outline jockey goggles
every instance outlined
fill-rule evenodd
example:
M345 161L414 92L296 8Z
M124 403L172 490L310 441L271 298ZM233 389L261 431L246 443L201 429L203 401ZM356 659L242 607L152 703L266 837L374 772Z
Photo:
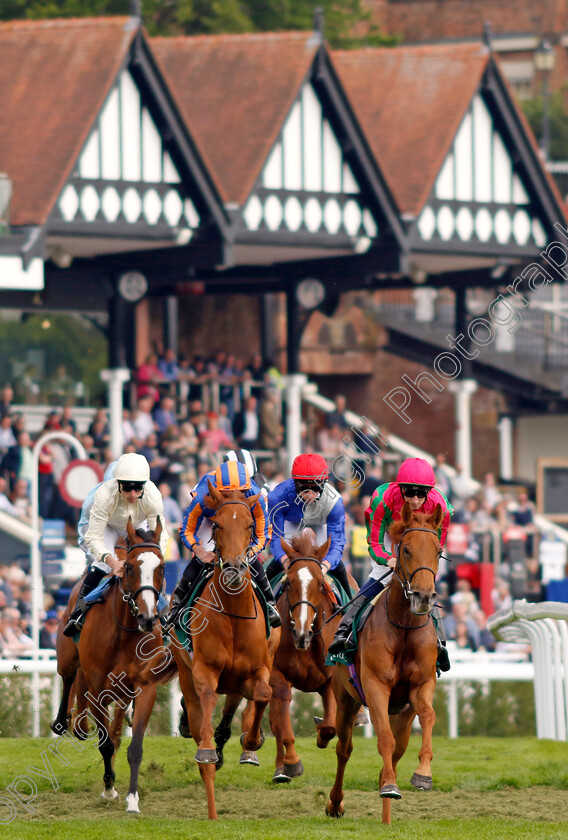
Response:
M125 492L129 492L133 491L140 492L144 490L145 482L141 481L118 481L120 489Z
M402 495L406 498L410 498L417 497L422 499L426 499L429 493L432 488L427 486L421 485L404 485L399 485Z
M320 481L308 479L294 479L296 491L299 495L307 491L311 491L317 494L318 499L324 490L325 480Z

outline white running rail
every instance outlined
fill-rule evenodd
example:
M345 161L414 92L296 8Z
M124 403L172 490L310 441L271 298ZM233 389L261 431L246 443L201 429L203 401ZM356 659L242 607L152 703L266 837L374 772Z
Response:
M488 619L488 628L498 640L509 642L529 641L532 649L532 656L535 672L534 679L537 737L567 742L568 724L568 604L556 602L529 603L525 600L515 600L508 610L500 614L495 614Z

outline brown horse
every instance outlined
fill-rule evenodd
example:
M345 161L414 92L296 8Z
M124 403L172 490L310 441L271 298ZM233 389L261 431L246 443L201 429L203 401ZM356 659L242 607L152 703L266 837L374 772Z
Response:
M217 819L214 779L219 756L215 748L212 721L218 693L230 695L237 701L241 696L251 700L243 716L243 732L241 743L245 751L255 751L261 747L265 736L260 727L261 718L271 696L269 681L272 660L267 639L264 615L253 589L247 559L253 524L251 509L259 498L259 494L247 498L242 491L219 491L209 482L209 496L205 500L206 506L216 511L212 519L216 556L214 573L195 605L182 620L191 634L194 655L174 644L172 650L178 666L180 683L188 713L190 731L198 746L196 758L206 788L209 819ZM275 647L279 638L279 630L272 630L271 641Z
M325 748L335 735L336 704L331 685L332 667L325 665L326 651L333 638L340 620L340 612L334 616L335 599L324 577L321 564L329 549L330 538L321 547L315 547L311 531L305 531L288 544L282 539L282 546L288 557L286 579L278 604L283 626L280 643L275 655L270 681L273 692L270 704L270 725L277 742L276 767L272 782L287 782L303 773L303 765L295 749L295 739L290 719L291 687L308 693L319 692L323 702L324 718L316 724L318 747ZM351 577L350 582L353 588L357 589L356 583Z
M418 715L422 731L422 744L419 754L419 765L411 780L412 786L426 790L431 789L432 732L435 721L435 713L432 704L436 680L437 639L431 613L436 597L435 585L440 547L437 530L442 522L443 512L439 503L432 515L413 513L406 502L401 512L401 520L394 523L389 532L395 546L397 562L391 583L381 595L361 633L355 661L355 671L366 700L377 739L377 747L383 761L379 782L379 793L383 800L382 822L388 824L391 820L391 800L402 798L397 783L396 767L407 747L414 718ZM349 680L349 671L345 665L337 665L334 670L333 685L337 703L337 772L326 809L328 816L339 817L344 813L342 784L346 765L353 747L352 734L354 719L361 706L361 697Z
M159 518L154 532L135 531L129 519L127 530L127 548L116 546L116 555L126 555L124 579L115 578L104 603L93 605L87 614L78 644L62 634L66 621L73 609L80 584L75 585L58 631L57 646L58 671L63 679L63 694L58 714L51 727L56 734L64 732L69 724L69 704L72 691L76 692L77 712L72 730L81 741L88 735L84 722L87 715L98 729L100 751L104 761L104 790L101 796L106 799L118 799L115 787L114 758L120 743L124 717L130 701L135 700L132 727L132 739L127 752L130 769L130 784L126 800L128 813L139 813L138 775L142 757L142 742L156 695L156 680L150 682L151 673L145 663L159 652L164 652L156 607L164 579L164 559L159 546L162 525ZM110 726L111 714L108 708L111 702L115 702L115 716Z

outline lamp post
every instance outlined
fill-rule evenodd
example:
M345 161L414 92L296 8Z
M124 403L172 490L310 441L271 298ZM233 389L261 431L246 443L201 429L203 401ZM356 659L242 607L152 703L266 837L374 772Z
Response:
M543 100L542 123L542 127L540 143L540 148L544 161L549 160L550 148L550 120L549 109L550 91L549 82L551 74L555 67L556 57L554 49L551 43L545 39L543 39L536 50L534 56L534 61L535 69L541 74L542 82L542 96Z

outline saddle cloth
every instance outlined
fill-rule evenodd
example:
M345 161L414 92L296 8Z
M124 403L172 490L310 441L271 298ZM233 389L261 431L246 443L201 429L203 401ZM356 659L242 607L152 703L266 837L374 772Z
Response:
M387 586L373 598L361 606L353 619L349 644L348 648L336 654L327 654L326 661L326 665L342 664L349 665L353 663L356 652L358 648L358 638L370 615L375 606L387 590Z

